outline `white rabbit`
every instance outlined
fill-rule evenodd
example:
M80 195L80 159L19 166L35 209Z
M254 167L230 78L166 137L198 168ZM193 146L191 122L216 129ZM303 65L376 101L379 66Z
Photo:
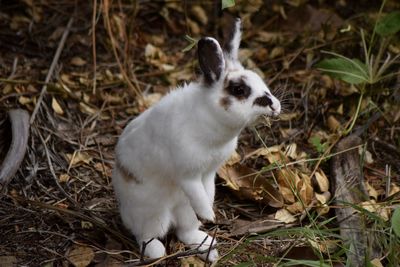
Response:
M236 19L231 27L229 36L223 50L215 39L208 37L202 38L198 43L198 58L202 75L200 80L186 85L171 92L160 101L129 123L123 132L116 147L116 161L112 179L116 195L119 201L120 211L123 223L133 233L141 247L145 244L144 255L151 258L157 258L165 255L165 247L159 239L166 235L170 228L174 229L179 240L193 248L205 251L217 243L212 237L198 228L201 224L196 215L212 222L215 218L213 207L215 188L214 180L217 169L235 150L239 133L248 124L262 114L277 116L280 112L280 102L271 93L263 81L255 72L245 69L238 60L238 52L241 36L240 19ZM214 247L209 253L208 260L214 263L218 258L218 252ZM208 253L203 253L199 257L206 258Z

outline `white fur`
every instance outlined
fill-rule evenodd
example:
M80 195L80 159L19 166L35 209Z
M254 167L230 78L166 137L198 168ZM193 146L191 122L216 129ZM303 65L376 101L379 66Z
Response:
M113 170L113 183L119 203L121 215L124 224L135 236L140 245L146 243L145 255L152 258L165 256L165 246L156 238L161 238L173 227L178 238L190 247L206 250L217 243L211 236L199 229L200 223L196 215L210 221L214 221L215 217L213 206L215 190L214 180L217 169L235 150L239 133L247 124L255 119L261 114L277 115L280 111L280 102L274 97L272 108L252 105L254 99L270 91L257 74L248 70L229 71L226 67L222 77L207 87L202 81L188 84L169 93L162 100L129 123L120 137L116 149L116 159L119 165L135 176L136 180L127 181L118 167ZM225 94L223 90L224 78L245 77L246 81L252 88L252 94L247 100L235 101L227 108L222 107L220 101ZM217 249L211 249L208 260L213 262L218 259ZM239 47L240 33L239 38L234 38L235 46ZM200 256L205 259L207 252Z

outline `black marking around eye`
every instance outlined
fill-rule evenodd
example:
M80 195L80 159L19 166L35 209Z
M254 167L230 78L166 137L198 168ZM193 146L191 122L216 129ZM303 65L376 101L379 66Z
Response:
M260 97L256 98L253 104L254 105L256 105L264 107L268 106L272 106L272 101L268 95L267 95Z
M248 98L251 94L251 87L247 85L243 77L239 78L241 79L234 80L230 80L225 88L226 92L230 95L231 95L240 100L243 100Z

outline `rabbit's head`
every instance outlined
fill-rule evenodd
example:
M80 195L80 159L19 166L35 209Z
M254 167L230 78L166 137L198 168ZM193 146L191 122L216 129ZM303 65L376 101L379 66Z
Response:
M236 19L230 29L227 39L222 49L218 41L213 38L209 37L202 38L198 43L198 57L200 68L202 72L202 86L209 97L210 109L215 111L215 116L221 119L226 123L232 126L243 126L253 121L260 115L276 116L280 113L281 107L279 100L271 94L269 89L259 75L252 71L244 68L238 59L238 53L241 37L241 23L240 19Z

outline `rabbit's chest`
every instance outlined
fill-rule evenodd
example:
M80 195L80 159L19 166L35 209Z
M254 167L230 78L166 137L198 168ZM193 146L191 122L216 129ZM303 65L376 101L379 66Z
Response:
M193 166L204 170L211 171L216 170L223 162L227 160L234 151L236 147L236 142L233 142L221 147L210 147L212 148L206 146L197 148L196 151L192 151L191 156L192 154L192 162Z

